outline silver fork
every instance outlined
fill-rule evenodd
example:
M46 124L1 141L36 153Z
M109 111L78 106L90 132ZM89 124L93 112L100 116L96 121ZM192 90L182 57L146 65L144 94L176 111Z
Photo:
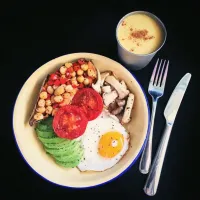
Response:
M144 174L147 174L149 171L151 163L152 151L152 144L153 132L154 122L157 104L159 98L163 96L164 92L165 85L168 71L169 61L164 60L164 63L162 59L161 59L160 63L158 58L152 74L149 85L148 91L152 98L152 112L150 126L150 130L144 150L141 157L139 168L140 172ZM157 69L158 66L158 71ZM160 71L161 69L161 73ZM164 76L163 74L164 72Z

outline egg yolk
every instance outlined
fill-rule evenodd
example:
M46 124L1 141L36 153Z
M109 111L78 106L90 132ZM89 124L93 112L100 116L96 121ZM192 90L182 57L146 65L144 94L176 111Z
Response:
M103 157L110 158L111 158L117 155L122 149L124 141L123 135L121 133L112 131L114 132L108 132L103 135L100 139L98 149L99 154Z

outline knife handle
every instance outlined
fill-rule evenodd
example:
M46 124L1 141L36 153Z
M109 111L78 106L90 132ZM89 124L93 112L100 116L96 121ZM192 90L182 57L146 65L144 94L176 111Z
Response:
M153 161L153 163L148 176L144 187L144 191L147 195L152 196L156 194L160 177L163 164L167 148L171 132L172 128L172 124L166 124L166 126L160 143L155 157Z

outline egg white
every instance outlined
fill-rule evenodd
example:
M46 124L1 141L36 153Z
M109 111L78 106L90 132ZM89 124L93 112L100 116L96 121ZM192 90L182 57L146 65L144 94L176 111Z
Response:
M86 130L81 139L84 150L84 156L83 158L77 167L81 171L103 171L112 167L117 163L126 152L128 150L129 146L129 135L126 130L118 121L108 114L108 113L109 112L103 111L97 119L90 121L89 120ZM110 131L116 131L122 134L124 139L124 142L122 150L114 157L112 158L106 158L101 156L98 152L98 147L101 136Z

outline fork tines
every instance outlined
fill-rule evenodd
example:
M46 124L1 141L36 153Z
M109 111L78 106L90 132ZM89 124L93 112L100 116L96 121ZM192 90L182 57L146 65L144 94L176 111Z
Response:
M159 63L159 58L158 58L151 77L150 83L155 86L164 88L165 86L165 84L167 76L168 69L169 63L169 59L168 61L166 60L161 59ZM158 71L157 69L158 66ZM164 71L164 76L163 74Z

